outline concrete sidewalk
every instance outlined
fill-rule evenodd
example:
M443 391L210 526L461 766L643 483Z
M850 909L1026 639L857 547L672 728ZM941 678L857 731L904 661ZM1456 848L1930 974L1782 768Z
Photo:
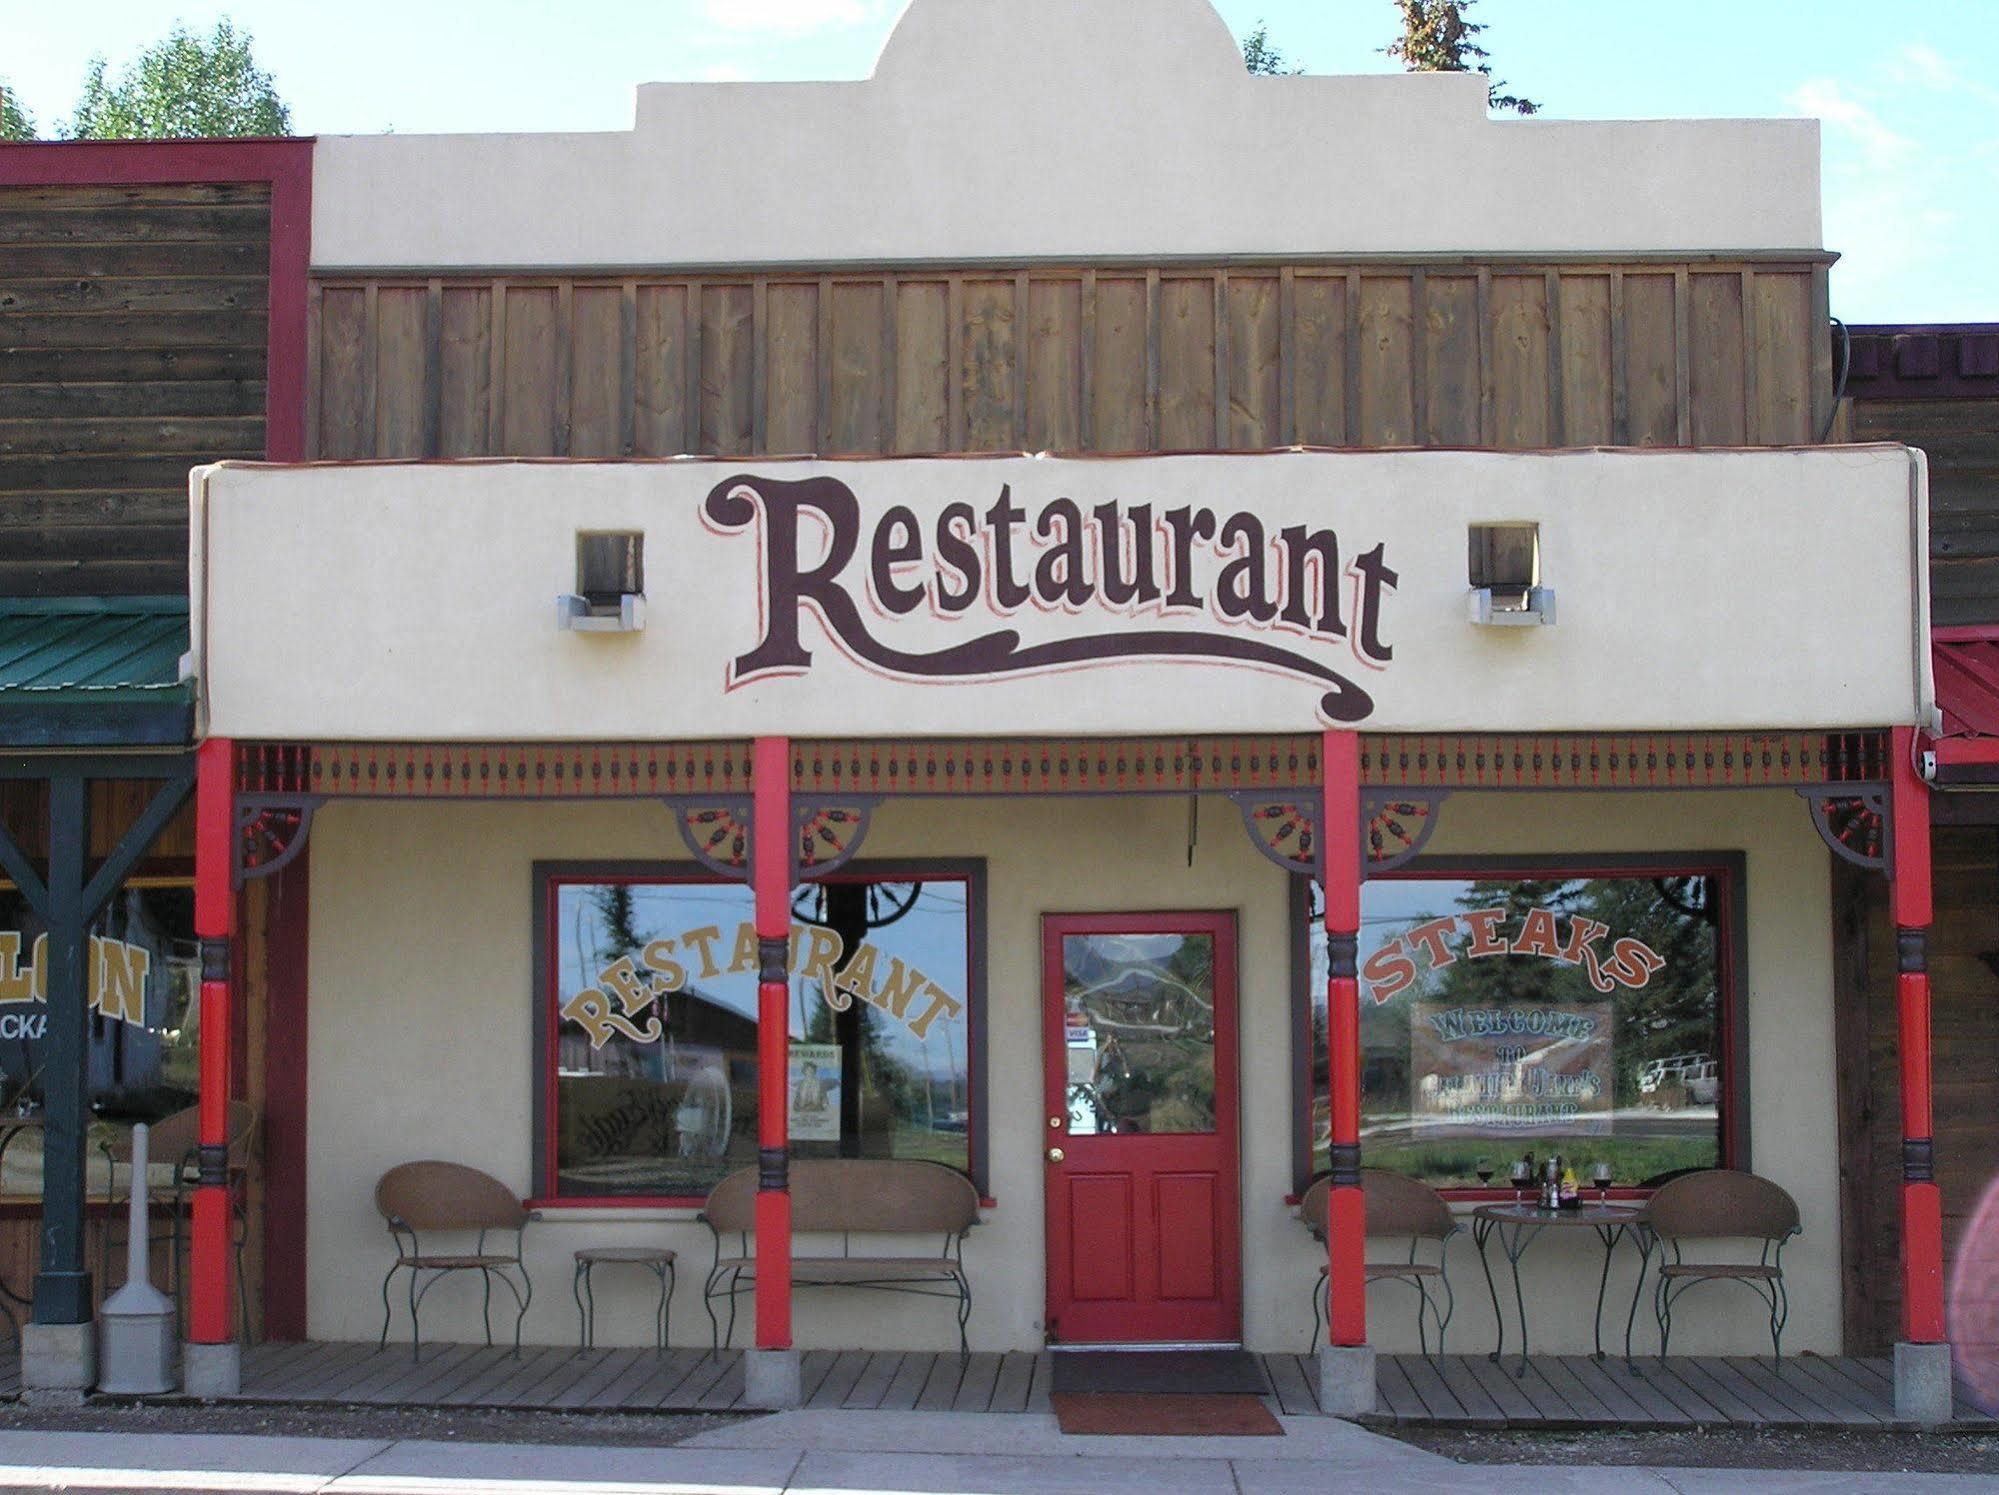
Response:
M793 1412L741 1423L662 1448L31 1431L0 1432L0 1490L238 1491L250 1495L333 1492L341 1495L765 1495L875 1491L930 1495L1149 1495L1180 1491L1235 1495L1321 1490L1462 1492L1469 1482L1490 1491L1781 1492L1992 1490L1999 1481L1981 1476L1461 1464L1329 1418L1285 1419L1285 1439L1066 1438L1046 1415Z

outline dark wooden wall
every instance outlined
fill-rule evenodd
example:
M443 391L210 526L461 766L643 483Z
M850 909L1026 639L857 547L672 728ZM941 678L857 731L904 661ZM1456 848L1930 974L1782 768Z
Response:
M1822 263L1691 263L1062 268L824 274L323 278L312 286L308 451L325 458L515 455L590 457L961 451L1258 449L1295 443L1361 447L1766 444L1814 441L1832 401Z
M1929 456L1931 493L1931 569L1933 621L1940 626L1999 623L1999 396L1987 398L1863 398L1853 402L1849 424L1854 440L1895 440L1923 449Z
M203 461L263 454L270 192L265 185L0 187L0 595L176 594L185 590L187 469Z
M1840 1088L1845 1348L1849 1354L1880 1354L1899 1337L1901 1311L1899 1193L1901 1174L1895 951L1883 877L1835 863L1835 994ZM1933 983L1933 1097L1936 1175L1943 1196L1946 1275L1968 1217L1999 1178L1999 924L1999 826L1939 826L1934 830L1935 910L1928 961ZM1999 1283L1986 1286L1999 1299Z

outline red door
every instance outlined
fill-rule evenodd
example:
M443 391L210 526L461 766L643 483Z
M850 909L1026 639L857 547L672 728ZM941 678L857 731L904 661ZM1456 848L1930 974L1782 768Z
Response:
M1241 1340L1235 930L1230 914L1050 915L1043 919L1048 1336L1063 1343L1235 1343Z

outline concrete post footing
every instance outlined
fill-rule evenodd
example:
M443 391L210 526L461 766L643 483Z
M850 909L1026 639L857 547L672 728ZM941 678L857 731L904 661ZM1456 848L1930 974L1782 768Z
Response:
M1948 1343L1919 1343L1899 1342L1894 1346L1893 1365L1895 1408L1897 1420L1928 1426L1947 1424L1953 1417L1952 1359Z
M802 1404L801 1355L797 1350L750 1349L744 1352L744 1405L760 1409L781 1410L797 1408Z
M1372 1345L1326 1346L1319 1351L1319 1400L1322 1411L1329 1416L1351 1417L1375 1412L1377 1403L1376 1350Z
M75 1404L96 1384L97 1346L93 1324L47 1324L29 1323L21 1327L21 1382L24 1399L44 1405Z
M182 1368L184 1394L203 1399L213 1399L237 1395L241 1386L241 1348L236 1342L210 1344L187 1342L183 1345Z

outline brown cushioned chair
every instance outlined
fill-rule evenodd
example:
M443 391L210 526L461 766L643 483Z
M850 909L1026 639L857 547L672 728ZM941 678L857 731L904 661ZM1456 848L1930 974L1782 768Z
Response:
M497 1179L466 1165L428 1159L399 1165L383 1175L375 1188L375 1204L386 1223L398 1255L383 1279L384 1324L378 1348L385 1348L392 1317L390 1287L396 1271L408 1270L413 1360L420 1357L419 1315L421 1302L431 1287L452 1273L477 1271L483 1280L482 1314L487 1346L493 1343L490 1316L493 1279L498 1278L515 1298L517 1306L513 1353L519 1355L522 1323L533 1289L522 1259L525 1227L539 1217ZM470 1252L439 1251L423 1238L475 1236ZM512 1251L488 1250L487 1237L495 1233L513 1235Z
M1454 1297L1446 1271L1448 1240L1462 1228L1441 1195L1434 1188L1413 1178L1386 1170L1362 1169L1366 1238L1408 1239L1406 1260L1371 1260L1365 1263L1365 1282L1400 1281L1418 1291L1419 1347L1428 1356L1426 1312L1438 1323L1438 1355L1443 1353L1446 1328L1454 1313ZM1300 1218L1322 1245L1327 1239L1329 1180L1321 1178L1310 1186L1300 1203ZM1322 1263L1313 1292L1314 1326L1310 1348L1315 1350L1323 1323L1328 1319L1329 1266ZM1419 1245L1432 1241L1438 1246L1435 1263L1419 1259Z
M979 1220L979 1194L965 1174L941 1164L917 1160L826 1159L791 1161L789 1172L793 1236L839 1235L839 1255L813 1255L795 1239L791 1279L797 1287L849 1287L955 1299L962 1354L969 1352L967 1329L972 1300L962 1258L964 1237ZM755 1261L751 1240L755 1228L756 1167L728 1174L709 1194L700 1217L714 1236L714 1259L704 1287L704 1304L711 1320L711 1342L716 1349L733 1339L737 1297L754 1291ZM852 1254L851 1241L855 1235L923 1235L941 1240L937 1253ZM729 1300L728 1327L724 1334L714 1306L720 1297ZM724 1255L727 1236L734 1236L733 1249Z
M1774 1359L1780 1363L1781 1335L1788 1316L1788 1299L1781 1266L1783 1244L1801 1231L1800 1213L1794 1199L1777 1184L1754 1174L1730 1170L1706 1170L1678 1176L1659 1188L1645 1208L1645 1225L1663 1246L1653 1303L1661 1334L1661 1356L1667 1354L1674 1303L1691 1287L1705 1281L1737 1281L1755 1292L1768 1309ZM1684 1260L1683 1241L1752 1241L1760 1246L1757 1260Z

